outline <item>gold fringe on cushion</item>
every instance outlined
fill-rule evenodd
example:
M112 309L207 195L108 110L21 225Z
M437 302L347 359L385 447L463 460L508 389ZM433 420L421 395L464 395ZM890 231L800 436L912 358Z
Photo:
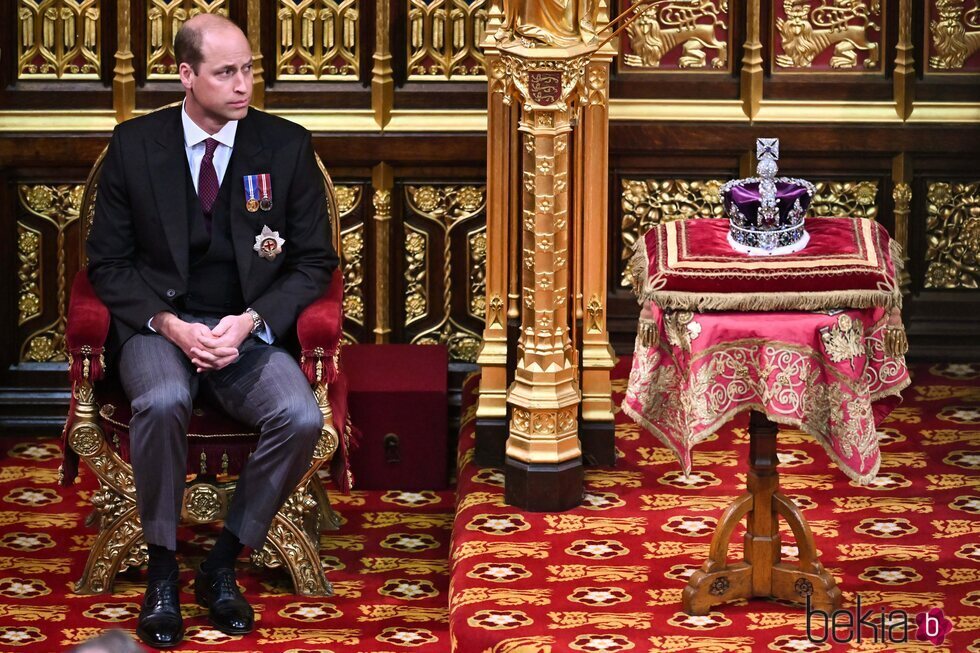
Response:
M900 310L902 306L902 295L896 277L904 267L901 245L893 239L889 239L889 249L894 269L893 274L875 289L865 289L795 292L713 293L661 290L668 282L663 274L653 277L649 277L649 262L645 237L640 237L633 246L633 253L629 261L628 274L639 304L652 302L662 309L701 312L712 310L719 311L741 311L756 312L786 310L811 311L851 308L859 309L877 307Z
M890 253L895 273L897 278L899 272L904 269L905 263L903 253L903 249L900 243L893 239L889 239L889 245Z
M640 297L640 301L650 301L665 310L683 310L697 312L712 310L757 312L783 310L811 311L841 308L869 308L873 307L894 308L902 306L900 294L882 290L856 290L758 293L701 293L657 290L647 288Z

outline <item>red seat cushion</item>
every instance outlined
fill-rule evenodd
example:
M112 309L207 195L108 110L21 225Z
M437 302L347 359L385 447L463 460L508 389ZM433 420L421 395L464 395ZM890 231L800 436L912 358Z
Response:
M198 398L195 402L188 431L188 444L187 473L192 474L239 474L248 456L255 450L258 443L259 433L228 416L204 399ZM126 462L130 461L129 425L132 415L130 404L118 383L106 381L96 385L97 401L100 407L100 421L108 441Z

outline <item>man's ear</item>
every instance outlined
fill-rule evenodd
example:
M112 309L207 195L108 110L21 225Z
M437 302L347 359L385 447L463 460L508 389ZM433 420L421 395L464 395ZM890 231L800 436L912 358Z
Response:
M192 67L189 63L184 62L180 64L178 72L179 74L180 80L185 89L191 89L193 85L193 79L196 75Z

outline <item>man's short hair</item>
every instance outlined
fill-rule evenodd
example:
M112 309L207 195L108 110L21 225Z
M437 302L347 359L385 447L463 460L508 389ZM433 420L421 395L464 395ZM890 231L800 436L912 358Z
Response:
M189 64L196 75L199 65L203 60L202 48L204 28L191 25L185 23L177 32L174 43L174 51L176 63L178 67L183 63ZM237 28L237 24L221 14L211 14L216 20Z

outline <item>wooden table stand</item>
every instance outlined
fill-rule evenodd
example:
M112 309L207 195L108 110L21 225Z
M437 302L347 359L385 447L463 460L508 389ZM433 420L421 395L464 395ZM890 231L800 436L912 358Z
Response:
M808 595L812 607L833 611L841 605L841 594L832 576L818 561L812 533L799 508L779 491L776 448L778 426L761 413L753 410L750 416L750 468L747 479L747 492L735 500L725 511L711 542L708 560L691 577L683 593L683 609L691 615L705 615L715 605L742 598L763 597L805 603ZM793 531L799 551L799 564L794 565L781 562L781 547L777 514L784 518ZM743 562L728 564L727 556L729 543L735 527L747 515Z

